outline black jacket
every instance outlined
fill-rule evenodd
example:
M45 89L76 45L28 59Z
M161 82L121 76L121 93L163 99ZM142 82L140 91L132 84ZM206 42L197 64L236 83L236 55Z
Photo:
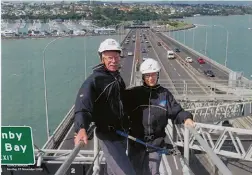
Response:
M165 135L166 137L165 128L170 118L173 122L178 123L183 123L185 119L190 118L192 119L192 114L183 110L183 108L178 104L169 90L159 85L152 87L147 86L143 85L143 86L136 87L126 90L125 95L125 106L128 115L129 115L131 123L130 125L131 131L131 135L150 143L160 147L164 140ZM151 140L146 140L147 137Z
M97 133L109 133L108 126L112 126L118 129L122 129L121 124L121 120L124 115L124 111L121 99L122 95L121 92L125 90L125 84L118 71L116 72L109 72L102 63L94 68L93 72L85 81L79 90L75 104L75 132L78 132L80 128L84 128L87 130L91 122L95 122L97 129ZM106 137L102 139L107 139L107 137Z

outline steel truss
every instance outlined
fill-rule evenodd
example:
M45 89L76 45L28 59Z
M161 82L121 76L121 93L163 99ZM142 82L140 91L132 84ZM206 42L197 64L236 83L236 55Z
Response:
M216 154L221 155L228 157L233 158L249 161L252 161L252 130L235 128L230 127L226 127L215 125L204 124L200 123L196 123L196 127L195 128L196 130L200 135L208 144L211 148ZM184 140L186 139L184 133L185 132L184 128L180 125L175 125L174 129L175 128L173 136L174 143L179 146L184 146ZM189 137L189 148L196 150L205 151L199 144L196 140L193 134L192 133ZM246 137L247 141L246 143L242 141L243 140L238 137ZM168 134L169 127L168 129L167 127L166 132Z
M232 103L223 104L214 106L207 106L188 110L189 111L193 114L194 118L194 121L202 123L213 123L226 120L233 119L237 118L242 117L252 116L252 102L250 101L251 102Z

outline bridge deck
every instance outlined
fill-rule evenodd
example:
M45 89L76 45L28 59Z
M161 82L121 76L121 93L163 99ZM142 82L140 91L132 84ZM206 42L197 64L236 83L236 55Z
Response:
M150 41L147 44L144 39L139 37L141 32L134 30L130 35L130 40L129 44L123 44L124 50L124 57L121 63L122 67L121 70L121 74L127 86L127 87L133 84L138 80L140 80L135 77L139 76L135 73L135 61L132 59L140 58L139 61L142 62L141 58L146 57L150 57L156 59L161 62L162 70L160 75L160 79L167 79L171 82L174 83L174 87L167 87L174 93L181 93L181 85L176 85L175 81L183 81L179 79L186 79L191 81L197 84L195 90L195 86L189 86L192 96L196 92L200 94L205 94L207 93L202 82L198 80L196 76L189 71L189 70L184 68L178 60L167 60L166 55L166 48L163 46L157 46L157 38L149 31L146 38ZM182 174L182 167L183 161L177 156L173 156L171 155L166 157L169 167L167 167L167 163L162 161L160 168L161 174ZM213 171L210 167L209 163L204 161L205 157L201 154L193 154L190 157L190 167L195 174L202 174L203 171L207 174ZM69 131L58 149L73 149L74 146L73 141L73 133L74 135L73 126ZM215 68L218 73L220 74L218 78L227 80L227 76L225 72L224 72L218 68ZM165 38L161 38L166 42L167 46L173 49L180 46L173 44ZM183 58L190 53L181 49L179 56ZM93 150L93 140L90 140L88 145L84 149ZM195 67L197 69L202 71L209 66L208 63L203 66ZM132 35L136 35L136 42L132 44ZM147 48L149 52L145 53L139 52L144 48ZM133 52L135 56L127 56L127 52ZM166 166L169 171L165 173L164 166ZM188 55L195 59L197 57ZM235 170L234 166L230 168ZM246 175L246 172L242 173L242 174ZM245 164L250 167L250 164ZM144 41L141 43L142 39Z
M121 74L124 79L125 82L127 87L131 84L135 75L134 72L135 70L131 67L136 65L133 62L134 57L130 56L127 56L127 52L132 51L130 52L134 52L135 48L135 45L131 40L129 44L125 44L122 46L126 49L124 49L124 54L125 56L122 60L122 65ZM173 156L167 156L167 159L169 163L169 170L174 174L181 174L182 166L179 157ZM74 132L73 125L65 137L58 149L73 149L74 147L73 138ZM88 144L85 148L81 148L84 149L93 150L93 140L90 140ZM164 165L163 163L161 167L160 165L160 172L165 175ZM135 55L138 56L140 55L140 49L138 45L138 51L135 51ZM148 52L153 55L150 55L155 58L154 56L154 52L153 50ZM133 32L129 35L132 39L132 35L136 35L136 32ZM164 71L163 71L162 75L165 79ZM137 42L141 43L139 41L135 41ZM138 40L139 36L137 35Z

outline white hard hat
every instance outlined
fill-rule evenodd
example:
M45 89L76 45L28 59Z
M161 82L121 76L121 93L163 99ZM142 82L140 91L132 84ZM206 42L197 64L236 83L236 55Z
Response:
M121 47L120 45L116 40L112 39L107 39L103 41L100 45L99 50L98 48L98 53L101 53L105 51L117 51L121 52Z
M149 58L145 60L140 66L140 71L142 74L151 73L159 72L161 69L161 67L159 63L155 60L151 58Z

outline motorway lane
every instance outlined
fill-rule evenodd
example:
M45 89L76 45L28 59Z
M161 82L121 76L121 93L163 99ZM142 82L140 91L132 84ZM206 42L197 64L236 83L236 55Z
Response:
M129 88L130 83L134 83L130 81L133 79L131 78L133 78L131 74L132 70L132 66L133 68L134 66L133 64L134 56L128 56L128 52L133 52L134 54L135 47L135 43L132 42L132 36L136 34L136 31L134 30L132 30L130 34L129 33L130 40L129 44L123 44L122 47L124 47L123 52L124 56L125 57L121 58L121 69L120 71L121 75L125 82L127 88L128 86Z
M180 51L182 52L176 53L184 59L188 56L189 56L193 59L193 63L191 63L191 67L192 66L198 71L204 75L203 71L205 70L209 70L209 69L213 71L216 77L222 80L228 80L229 76L227 72L210 63L206 61L206 63L204 64L199 64L197 61L198 56L184 48L178 44L174 42L168 38L170 36L164 35L168 37L164 37L161 33L157 33L157 37L158 36L165 42L170 46L171 46L172 50L175 50L175 48L180 48ZM209 77L205 76L207 77L205 78L211 78Z
M161 62L165 65L166 69L166 70L174 83L174 85L178 91L180 93L178 94L183 93L183 90L186 89L186 93L190 95L195 94L206 94L207 91L204 88L202 84L200 84L200 82L196 80L196 78L191 75L176 59L167 59L167 52L165 48L157 45L157 37L153 36L156 34L154 34L149 37L151 42L154 48L158 54Z
M156 47L157 42L155 41L149 36L148 38L152 46L152 49L155 54L155 56L158 60L163 66L164 68L161 73L161 74L165 72L167 73L173 84L173 85L178 93L179 94L185 93L184 92L184 83L181 79L181 76L168 61L163 61L164 55L164 50L161 50ZM160 84L164 85L163 86L168 88L170 86L168 80L167 82L167 78L160 77Z
M161 71L159 77L159 83L161 84L168 89L174 94L178 94L179 93L177 89L174 87L173 83L170 78L168 73L167 72L166 68L162 63L159 58L158 54L154 49L153 47L151 42L150 42L148 36L147 39L149 42L149 43L143 42L145 43L141 43L141 48L143 49L144 47L147 51L147 53L142 53L142 58L152 58L157 60L161 65ZM152 47L149 48L146 46L151 45ZM146 41L145 39L144 41Z
M122 65L121 74L126 83L126 87L129 87L129 85L136 85L137 78L137 74L139 74L135 72L137 62L141 60L140 43L139 31L134 29L129 39L129 43L124 45L125 49L124 54L125 57L123 58ZM128 56L128 52L133 52L133 56ZM132 41L133 37L131 36L135 35L135 42ZM124 62L126 61L127 63ZM128 61L129 60L131 61Z

